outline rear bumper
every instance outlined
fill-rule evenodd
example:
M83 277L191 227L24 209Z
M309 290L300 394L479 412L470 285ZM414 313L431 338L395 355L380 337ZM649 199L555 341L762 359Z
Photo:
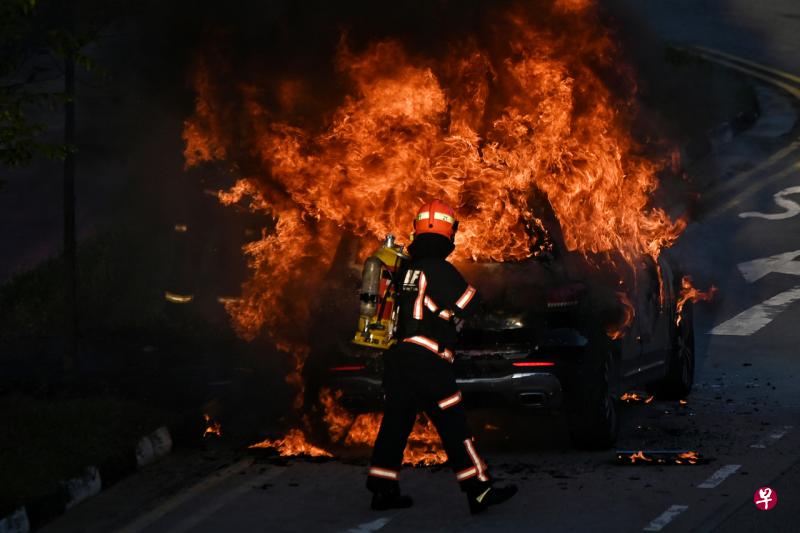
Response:
M456 378L456 382L467 403L473 405L502 405L512 407L539 408L559 408L563 402L563 391L561 383L555 374L544 372L519 372L502 376L494 377ZM338 376L329 382L330 387L343 391L342 401L346 407L357 410L369 410L382 402L383 392L380 378L367 375L354 375L352 376Z
M520 372L499 377L488 377L456 379L457 383L463 394L468 397L472 396L476 398L491 396L502 399L506 405L524 407L558 407L562 405L563 399L563 393L560 381L554 374L543 372Z

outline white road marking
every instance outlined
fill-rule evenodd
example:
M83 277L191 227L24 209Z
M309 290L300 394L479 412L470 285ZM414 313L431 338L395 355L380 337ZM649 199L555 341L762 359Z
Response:
M790 305L800 299L800 285L796 286L742 312L730 319L714 327L708 334L715 335L748 336L758 331L770 323L773 319Z
M219 496L213 502L203 508L199 511L195 511L189 516L174 526L169 528L170 533L183 533L197 526L228 504L237 499L247 492L254 490L255 487L277 477L285 472L287 468L274 468L273 470L255 478L247 479L243 480L241 484Z
M377 531L383 528L393 517L383 517L367 523L361 524L354 528L347 530L347 533L368 533L372 532Z
M157 521L165 515L197 495L217 485L229 477L238 473L249 466L253 462L253 458L248 458L234 464L220 472L214 473L210 475L202 481L171 498L158 507L143 515L133 522L118 530L118 533L136 533L143 530Z
M713 474L706 480L698 486L698 488L707 489L711 489L715 488L723 482L727 478L738 470L742 466L737 464L731 464L722 467Z
M800 186L792 186L784 189L773 195L774 202L785 210L783 213L768 214L757 212L744 212L737 215L741 218L761 218L769 220L779 220L791 218L800 214L800 204L786 198L786 196L792 195L800 193Z
M767 175L760 179L752 180L752 184L746 187L733 197L727 201L708 212L705 216L706 219L712 219L740 205L746 199L759 192L769 186L780 182L790 175L795 176L800 168L800 163L796 163L775 173ZM794 143L795 148L800 145L800 143Z
M643 531L660 531L679 515L687 510L690 507L687 505L672 505L663 513L650 522L647 526L643 528Z
M788 425L781 429L767 436L763 439L757 443L750 446L751 448L755 448L762 449L772 444L786 435L794 426Z
M745 280L752 283L765 276L770 273L780 273L794 275L800 275L800 261L794 261L800 254L800 250L788 252L744 262L739 264L738 268Z

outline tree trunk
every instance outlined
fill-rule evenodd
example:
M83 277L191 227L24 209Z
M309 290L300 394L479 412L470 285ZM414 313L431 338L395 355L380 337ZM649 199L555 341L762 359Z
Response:
M65 60L65 119L64 142L67 147L67 153L64 161L63 184L63 211L64 221L63 234L64 256L64 292L65 296L64 307L65 343L62 363L64 372L67 376L74 371L77 349L77 336L76 281L75 177L75 157L74 153L75 129L75 67L73 51L68 49ZM66 3L66 25L68 33L73 34L74 25L71 1Z

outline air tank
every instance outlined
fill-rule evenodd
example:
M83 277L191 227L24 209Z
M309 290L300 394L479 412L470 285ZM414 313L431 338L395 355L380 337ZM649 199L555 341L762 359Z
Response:
M378 297L381 277L382 273L382 263L377 257L371 256L365 261L362 276L362 286L360 296L360 316L368 320L376 314L377 310Z

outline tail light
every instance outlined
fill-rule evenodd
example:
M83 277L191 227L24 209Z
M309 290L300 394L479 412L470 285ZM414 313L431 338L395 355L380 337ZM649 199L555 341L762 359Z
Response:
M555 363L551 361L518 361L512 363L513 366L518 367L548 367L555 366Z
M558 287L551 290L547 297L547 307L550 309L576 306L584 296L586 292L586 286L579 283L575 283Z
M345 365L328 368L330 372L354 372L366 369L366 365L360 364L355 364L351 365Z

